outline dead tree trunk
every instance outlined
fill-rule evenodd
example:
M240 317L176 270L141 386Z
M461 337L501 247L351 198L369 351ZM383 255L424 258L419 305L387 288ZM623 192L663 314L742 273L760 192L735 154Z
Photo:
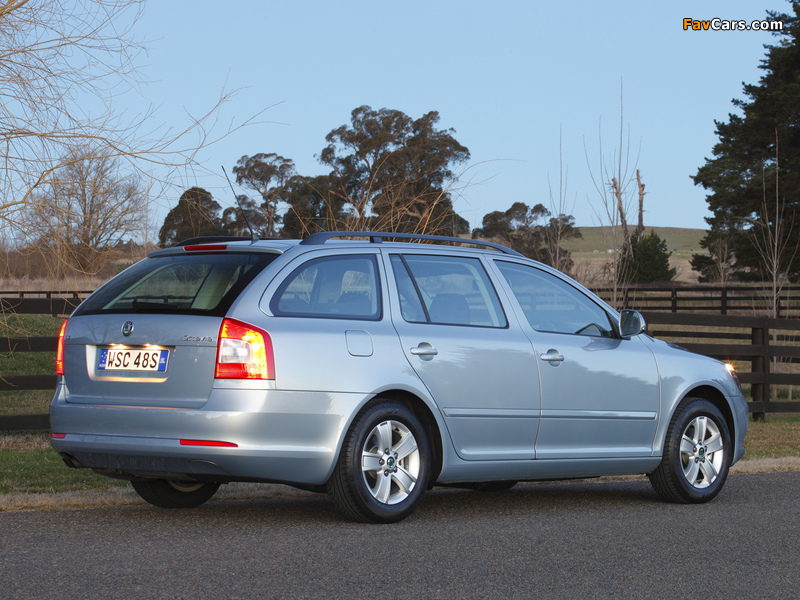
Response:
M638 192L639 205L637 235L637 243L641 243L644 237L643 212L643 206L645 191L645 185L641 182L640 169L636 169L636 176Z
M612 178L612 190L617 201L617 206L623 237L623 252L625 257L630 259L633 258L633 254L623 200L623 195L621 185L617 178Z

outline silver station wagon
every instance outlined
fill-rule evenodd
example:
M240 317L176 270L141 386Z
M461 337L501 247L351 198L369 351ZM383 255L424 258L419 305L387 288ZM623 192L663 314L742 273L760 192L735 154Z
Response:
M326 232L298 240L195 239L155 252L103 285L79 306L61 331L57 356L58 386L50 408L52 444L68 465L127 480L148 503L167 508L199 506L223 484L237 481L278 482L328 494L346 517L365 522L394 522L409 516L432 485L455 485L481 490L503 490L521 481L647 473L658 495L671 502L705 503L720 493L730 466L743 456L748 410L732 367L647 336L642 315L626 309L619 313L571 278L502 246L475 241L408 234Z

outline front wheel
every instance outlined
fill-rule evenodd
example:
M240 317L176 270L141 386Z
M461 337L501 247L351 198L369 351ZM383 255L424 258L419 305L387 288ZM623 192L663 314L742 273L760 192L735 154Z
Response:
M144 500L153 505L163 508L193 508L201 505L211 498L220 486L219 483L186 482L160 479L132 480L131 484L134 489Z
M404 405L393 401L382 401L365 408L355 419L345 438L338 462L328 483L329 494L336 505L346 516L356 521L378 523L389 523L403 520L416 508L427 486L430 473L430 446L423 426L414 413Z
M690 399L675 414L667 432L662 461L657 469L648 476L656 492L665 500L680 503L702 503L713 499L725 484L730 464L730 436L726 422L718 408L708 401L701 399Z

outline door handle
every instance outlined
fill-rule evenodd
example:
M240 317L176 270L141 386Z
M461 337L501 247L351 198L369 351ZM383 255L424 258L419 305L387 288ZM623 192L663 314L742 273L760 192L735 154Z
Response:
M438 350L437 350L431 346L421 346L410 348L410 354L418 356L433 356L438 355Z
M552 363L559 363L564 361L564 355L558 354L556 350L551 350L547 352L549 353L544 353L540 355L541 360Z

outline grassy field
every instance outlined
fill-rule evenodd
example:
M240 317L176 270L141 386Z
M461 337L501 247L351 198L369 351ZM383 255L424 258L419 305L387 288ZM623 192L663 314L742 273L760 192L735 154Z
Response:
M706 235L706 230L696 229L661 227L645 227L645 234L655 231L659 237L665 240L669 251L678 254L689 254L706 252L700 247L700 241ZM610 234L605 227L581 227L582 238L571 240L565 243L563 247L573 253L603 253L613 247ZM634 226L630 231L636 231Z
M582 238L569 241L563 244L564 248L570 251L575 264L572 276L585 285L589 286L606 284L608 277L604 270L608 262L608 251L614 247L613 239L606 228L598 227L581 227ZM700 241L705 235L707 231L700 229L670 228L663 227L646 227L645 232L654 231L666 242L668 250L672 253L669 265L677 270L675 281L683 283L696 283L699 275L691 269L690 261L694 253L707 253L700 246Z

